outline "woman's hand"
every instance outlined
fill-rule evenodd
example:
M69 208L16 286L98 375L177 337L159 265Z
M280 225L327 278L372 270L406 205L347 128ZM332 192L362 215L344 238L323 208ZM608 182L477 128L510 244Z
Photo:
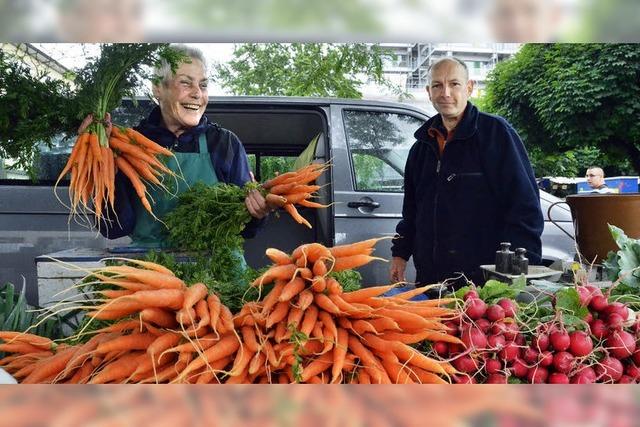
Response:
M78 134L85 132L88 127L93 123L94 119L92 114L88 114L85 118L81 123L78 129ZM104 120L104 124L106 131L107 138L109 138L111 133L112 127L111 118L110 113L106 112Z
M273 209L266 201L262 194L257 190L252 190L245 199L245 204L251 216L256 218L261 219L268 215Z

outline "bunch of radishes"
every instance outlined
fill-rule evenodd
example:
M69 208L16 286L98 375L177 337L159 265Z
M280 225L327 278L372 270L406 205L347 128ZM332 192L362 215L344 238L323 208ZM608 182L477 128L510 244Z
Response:
M518 306L512 299L501 299L497 304L488 306L479 296L475 290L470 290L464 296L464 302L463 312L459 319L444 323L449 329L449 333L460 338L465 345L437 342L433 348L438 355L444 358L451 358L455 368L462 373L453 379L459 383L506 383L509 375L507 369L512 362L518 358L525 343L525 337L521 332L516 321Z
M570 328L565 327L559 313L554 320L539 324L534 331L527 331L524 324L520 325L517 317L518 305L512 299L503 299L492 305L487 305L473 288L464 295L464 304L460 318L446 323L449 333L460 338L466 346L437 342L432 349L441 357L451 359L453 364L462 374L453 379L460 383L507 383L509 377L517 377L521 382L558 384L603 382L614 383L632 383L640 381L640 349L636 350L636 341L640 333L640 327L633 314L624 304L617 302L609 303L607 298L598 287L588 285L576 287L582 305L590 309L583 324Z

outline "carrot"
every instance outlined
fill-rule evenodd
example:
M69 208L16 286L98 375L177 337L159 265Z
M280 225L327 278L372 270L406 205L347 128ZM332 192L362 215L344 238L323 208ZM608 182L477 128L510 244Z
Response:
M326 281L327 292L331 295L339 295L343 293L343 289L339 282L330 276Z
M316 305L320 308L327 311L332 314L339 314L340 310L332 301L328 296L321 293L316 293L314 297L314 301Z
M367 371L363 369L360 369L358 373L357 379L359 384L371 384L371 377Z
M316 185L295 185L291 190L289 193L312 193L318 191L321 187L322 186Z
M402 310L396 310L385 308L378 308L375 312L380 315L388 317L396 321L401 328L408 329L429 328L440 322L436 322L430 321L418 315Z
M378 241L385 239L389 239L393 236L386 236L384 237L374 238L366 240L348 244L335 246L329 249L335 258L342 257L352 256L361 254L370 255L369 250L373 248Z
M393 284L388 285L373 287L369 287L350 292L346 292L342 294L343 300L350 303L361 302L369 298L377 297L387 292L392 289L397 285Z
M304 311L297 307L290 307L288 318L286 322L287 328L292 327L296 329L298 329L298 327L303 317L304 313Z
M51 349L55 347L53 342L48 338L24 332L6 331L0 331L0 339L1 339L8 343L11 343L16 341L26 343L47 350Z
M343 328L339 327L337 330L337 336L336 345L334 346L333 355L332 377L331 382L332 384L337 382L341 375L347 353L348 347L348 339L349 335L348 331Z
M103 296L109 299L115 299L122 296L131 295L135 292L134 291L126 290L116 290L107 289L99 291Z
M308 336L309 336L315 325L318 318L319 313L318 309L315 305L311 305L305 310L302 322L300 326L300 332Z
M333 318L330 314L323 310L318 312L318 318L323 324L325 328L329 330L331 337L335 343L338 339L338 330L335 322Z
M142 134L138 132L131 128L125 128L125 132L128 137L138 144L146 148L155 153L161 154L167 156L173 156L172 152L164 147L149 139Z
M328 297L340 310L349 313L353 317L357 317L357 313L362 313L368 316L371 310L368 308L361 308L353 304L346 302L343 297L344 293L340 294L341 293L329 293Z
M172 275L164 274L156 271L139 269L123 266L113 266L104 268L100 271L107 272L120 273L130 279L134 279L155 289L185 289L186 287L185 283L180 279Z
M267 271L257 278L252 282L252 286L261 286L270 283L275 280L283 280L288 281L292 279L296 271L297 267L291 263L287 265L277 265L270 267Z
M279 302L288 301L297 295L305 289L305 281L301 277L293 278L290 282L289 281L282 291L278 299Z
M313 294L310 290L306 289L301 292L298 296L297 303L299 308L304 311L305 310L313 303L313 298L314 300Z
M263 188L269 190L275 186L290 178L292 178L297 176L296 172L286 172L288 173L281 174L261 184Z
M202 283L197 283L187 288L184 294L184 301L181 309L185 309L193 307L198 301L205 299L208 294L208 289L206 285Z
M413 348L405 344L397 342L393 342L392 345L392 350L400 360L424 369L430 372L440 374L446 374L448 369L450 373L456 373L456 371L451 368L445 369L446 363L437 361L429 358Z
M140 320L151 323L163 328L173 328L177 326L175 315L173 315L169 312L161 308L150 307L143 309L140 313Z
M305 200L311 197L311 194L307 193L293 193L291 194L287 194L285 197L286 201L286 205L287 204L293 205L298 203L303 200Z
M379 384L386 383L385 379L386 373L383 373L384 369L379 361L374 354L361 343L358 338L350 334L348 340L348 346L350 351L359 358L364 367L371 376L374 381Z
M457 344L462 344L461 340L451 335L441 332L425 330L417 333L410 334L395 332L386 332L381 335L382 338L407 344L414 344L425 340L434 341L440 341Z
M268 248L265 253L268 258L273 262L278 265L283 265L292 264L293 262L292 258L284 252L274 248Z
M22 384L37 384L50 377L57 375L64 369L68 361L70 360L74 353L75 347L67 347L53 356L38 362L35 368L22 382Z
M289 311L290 305L289 307L289 302L285 301L286 302L278 302L275 307L273 311L268 315L266 322L266 328L269 329L275 324L285 319Z
M322 259L317 259L313 264L313 266L312 271L315 276L326 276L328 272L328 270L325 263Z
M337 257L334 262L332 270L337 272L357 268L367 264L372 261L377 260L388 262L383 258L366 255L360 254L362 255L354 255L343 257Z
M244 345L248 351L255 353L260 350L260 346L257 340L255 332L253 328L248 326L246 326L241 328L241 331Z
M276 280L275 284L270 293L264 298L263 303L263 307L261 313L262 316L267 316L272 309L278 301L280 295L285 286L289 282L282 280Z
M248 373L248 366L256 352L251 350L245 346L245 347L240 348L239 353L235 357L232 369L228 372L230 376L238 376L244 373Z
M313 292L318 293L323 292L326 288L326 279L322 276L316 276L312 279L312 283L311 288Z
M376 331L380 332L389 331L400 331L402 330L399 326L394 320L387 317L378 317L380 318L370 319L367 321L374 327Z
M156 340L156 336L146 333L142 333L140 334L134 334L121 336L112 340L102 343L96 348L95 353L100 354L104 354L115 351L136 350L144 350Z
M212 293L207 298L207 304L209 309L210 315L210 326L213 331L217 331L218 327L218 323L220 315L221 309L221 302L218 296Z
M82 146L86 144L86 142L89 137L89 132L83 132L77 138L68 160L58 177L55 185L57 186L59 182L72 168L72 167L78 163Z
M95 376L88 381L89 384L105 384L113 381L117 382L119 380L121 382L130 376L135 370L138 365L134 362L139 358L141 352L130 352L132 353L127 353L115 361L106 366Z
M354 332L359 335L361 336L366 333L379 334L376 330L368 321L359 319L361 320L356 320L352 322L352 327Z
M381 362L387 373L389 377L394 384L411 384L416 383L407 372L403 366L399 361L395 355L390 355L393 357L383 357Z
M263 351L265 354L269 363L273 368L277 368L279 364L279 362L272 345L270 341L271 340L265 340L263 343Z
M98 162L102 162L102 153L100 149L100 145L98 141L98 135L90 131L88 141L91 152L94 159Z
M310 378L315 376L321 373L330 368L333 361L333 352L331 351L321 355L315 359L304 368L301 377L302 382L307 382Z
M308 227L308 228L312 228L311 224L298 212L294 205L290 204L291 203L286 203L283 207L292 217L295 221Z
M292 259L304 258L308 264L312 264L321 259L327 259L332 258L331 254L328 248L319 243L310 243L301 245L294 250L291 255Z
M254 374L259 371L261 367L263 367L267 360L266 355L262 352L257 352L253 357L250 362L248 370L249 375L250 374Z
M229 332L233 332L235 329L233 321L233 317L228 307L223 304L221 304L219 323L218 327L218 331L221 335Z
M182 306L184 299L184 291L176 289L157 289L159 290L138 291L131 295L123 296L107 302L100 307L111 311L128 310L139 311L147 307L166 308L177 310Z
M120 156L115 159L115 162L120 171L122 171L129 179L141 202L145 208L149 213L153 214L151 206L146 196L146 188L140 179L139 175L137 173L128 161L124 157Z
M332 350L335 342L336 342L336 338L335 337L330 329L323 325L322 330L322 337L323 347L320 353L320 354L324 354Z
M298 202L299 205L304 207L320 209L328 207L332 205L325 205L315 202L308 200L302 200Z
M297 185L294 183L291 183L287 184L283 184L275 185L269 189L269 193L276 195L283 195L290 192Z

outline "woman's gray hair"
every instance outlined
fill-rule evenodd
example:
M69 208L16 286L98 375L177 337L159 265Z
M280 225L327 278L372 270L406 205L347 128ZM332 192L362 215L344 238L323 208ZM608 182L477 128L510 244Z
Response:
M165 85L174 77L174 73L171 68L171 66L167 60L162 58L159 66L154 68L154 80L155 84L161 84ZM207 63L203 53L200 49L182 44L171 44L170 47L192 59L198 60L204 65L205 75L207 72Z

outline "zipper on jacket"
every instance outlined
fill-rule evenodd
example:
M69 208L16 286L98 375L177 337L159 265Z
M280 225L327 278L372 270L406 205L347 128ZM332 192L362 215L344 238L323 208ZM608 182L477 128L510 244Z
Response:
M451 182L455 177L470 176L482 176L483 174L479 172L473 172L469 173L454 173L448 176L446 180L448 181L446 182Z

